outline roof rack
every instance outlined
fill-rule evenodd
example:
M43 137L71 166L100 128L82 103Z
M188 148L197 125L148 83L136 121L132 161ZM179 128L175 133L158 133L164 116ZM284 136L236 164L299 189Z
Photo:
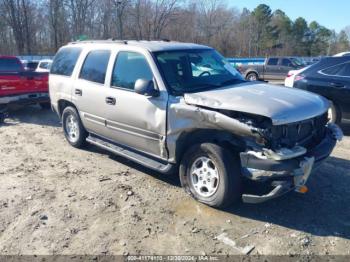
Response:
M87 40L79 41L81 40L71 42L68 44L72 44L89 43L113 43L128 44L128 41L126 40L116 40L112 38L111 39L103 40Z
M142 42L150 42L154 41L163 42L172 42L171 40L164 38L165 39L160 39L154 40L156 39L146 40L142 40L144 39L138 40L121 40L114 38L108 38L110 39L102 40L79 40L70 42L67 44L73 44L90 43L106 43L111 44L111 43L115 44L115 43L119 44L123 44L127 45L129 41Z

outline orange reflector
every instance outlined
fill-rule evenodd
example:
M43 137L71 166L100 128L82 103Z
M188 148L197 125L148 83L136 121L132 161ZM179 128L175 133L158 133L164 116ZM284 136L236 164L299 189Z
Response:
M307 186L301 186L298 188L298 192L303 193L303 194L307 192L308 192L308 190Z

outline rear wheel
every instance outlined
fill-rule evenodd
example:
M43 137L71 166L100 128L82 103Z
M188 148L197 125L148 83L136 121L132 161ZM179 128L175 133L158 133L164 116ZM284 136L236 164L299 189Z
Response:
M248 73L246 77L246 80L253 81L257 81L258 79L258 75L256 73L252 72L253 73Z
M72 146L77 148L81 148L86 145L86 141L87 133L82 124L77 110L73 107L70 107L70 106L65 108L62 114L62 123L65 136L67 140Z
M331 105L328 111L328 118L330 123L334 123L339 124L341 123L341 118L342 118L340 109L339 108L339 107L332 102L331 101Z
M237 202L241 199L241 175L239 162L237 156L235 156L228 150L218 145L209 143L193 145L184 155L180 165L180 179L183 187L192 197L201 202L213 207L222 208Z

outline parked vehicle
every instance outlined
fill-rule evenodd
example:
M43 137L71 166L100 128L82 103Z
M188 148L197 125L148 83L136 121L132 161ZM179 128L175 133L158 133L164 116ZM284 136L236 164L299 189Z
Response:
M35 71L38 72L49 72L52 64L52 60L48 59L43 60L39 61L39 63Z
M187 192L199 201L214 207L223 207L240 200L251 203L258 203L274 198L292 190L306 192L305 184L313 167L327 158L342 135L341 130L334 124L327 124L328 101L320 96L299 90L245 81L226 59L210 47L192 44L156 41L87 41L68 44L60 49L56 55L49 75L49 88L52 107L61 118L65 137L72 146L80 148L87 142L125 157L154 170L164 173L179 172L181 183ZM242 179L270 182L274 189L266 195L243 194Z
M331 101L332 105L329 111L329 117L333 123L340 123L343 118L350 119L350 56L345 56L343 57L334 57L326 58L315 64L299 74L298 79L295 81L293 86L297 88L309 91L322 95Z
M294 86L294 82L297 80L299 80L299 74L306 70L308 67L309 66L305 67L301 69L297 70L293 70L289 71L286 78L285 79L285 86L288 87L292 87Z
M284 80L290 70L297 70L302 68L306 66L304 65L300 59L293 57L271 57L266 59L264 64L260 65L246 65L242 64L239 68L240 71L245 78L250 81L255 81L260 80L264 81L275 80Z
M350 52L341 52L343 53L339 53L333 56L333 57L337 57L350 56Z
M233 66L237 69L239 70L239 68L243 65L251 65L264 64L265 60L265 58L227 58L227 61Z
M26 71L18 58L10 56L0 56L0 105L1 121L8 107L13 104L23 104L21 105L39 103L42 107L46 108L50 107L48 92L48 73L41 73Z
M39 61L29 61L25 60L23 61L22 62L22 63L24 67L25 70L28 71L36 71L37 67L38 67Z

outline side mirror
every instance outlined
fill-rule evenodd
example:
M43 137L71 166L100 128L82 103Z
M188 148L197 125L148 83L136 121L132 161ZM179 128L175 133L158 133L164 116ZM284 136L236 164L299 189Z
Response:
M134 88L135 92L142 95L154 97L159 96L159 90L157 89L156 88L153 81L151 80L142 79L138 79L135 83Z

